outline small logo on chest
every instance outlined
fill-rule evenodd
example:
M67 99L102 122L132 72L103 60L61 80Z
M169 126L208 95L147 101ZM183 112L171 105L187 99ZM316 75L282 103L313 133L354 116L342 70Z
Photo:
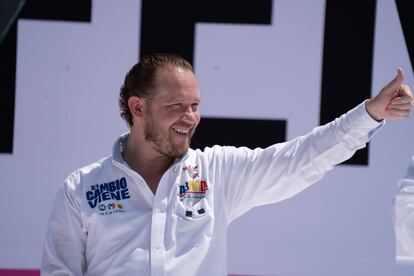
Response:
M190 178L195 179L199 176L198 167L198 165L197 165L194 167L193 167L190 165L189 165L182 168L184 169L182 170L187 171L187 172Z
M177 188L178 189L177 194L181 201L185 198L203 198L205 197L208 190L208 187L207 180L201 180L196 178L199 178L199 174L198 165L194 166L189 165L184 167L183 166L183 171L186 171L190 179L189 180L179 184Z

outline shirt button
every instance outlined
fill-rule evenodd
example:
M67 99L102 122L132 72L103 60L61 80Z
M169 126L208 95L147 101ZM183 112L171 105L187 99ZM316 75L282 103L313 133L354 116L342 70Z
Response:
M155 208L155 212L159 214L161 214L165 213L165 210L162 210L157 208L156 210Z

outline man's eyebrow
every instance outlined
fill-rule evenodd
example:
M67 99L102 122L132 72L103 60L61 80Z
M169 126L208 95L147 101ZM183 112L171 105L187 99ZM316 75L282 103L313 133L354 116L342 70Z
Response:
M186 101L186 99L182 97L170 97L172 98L167 98L162 101L169 103L175 102L179 102ZM199 103L201 101L200 97L198 97L193 99L192 98L191 102L195 102Z
M166 98L165 97L164 102L170 103L175 102L179 102L183 100L183 98L177 97L168 97L170 98Z

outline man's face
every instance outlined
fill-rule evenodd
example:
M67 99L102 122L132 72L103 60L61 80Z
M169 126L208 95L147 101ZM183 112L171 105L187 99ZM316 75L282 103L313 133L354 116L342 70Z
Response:
M191 71L178 68L163 68L158 71L155 78L156 87L152 92L151 99L144 99L146 107L144 126L145 139L155 151L165 156L174 158L180 156L186 152L190 145L191 139L200 120L200 114L198 109L200 100L200 96L196 79L194 75Z

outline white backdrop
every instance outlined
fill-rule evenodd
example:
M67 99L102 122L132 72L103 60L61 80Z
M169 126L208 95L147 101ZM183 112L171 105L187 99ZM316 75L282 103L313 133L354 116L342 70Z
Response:
M0 154L0 184L2 199L0 203L0 267L39 268L45 229L54 195L65 177L72 171L110 153L113 141L128 128L118 115L118 92L126 72L137 60L139 51L140 11L141 3L137 0L94 0L91 23L76 23L30 20L20 20L18 24L18 44L14 146L13 154ZM388 122L370 144L369 166L339 166L318 183L292 199L273 205L256 208L233 223L229 230L229 273L268 275L413 275L414 267L394 265L394 240L391 216L392 199L397 188L397 181L402 176L414 150L414 131L412 119ZM274 0L272 26L197 23L194 62L202 93L202 114L210 116L287 119L287 139L305 133L318 124L319 120L325 5L324 0ZM414 89L413 73L394 1L378 0L374 50L373 95L394 76L398 65L405 69L407 83Z

